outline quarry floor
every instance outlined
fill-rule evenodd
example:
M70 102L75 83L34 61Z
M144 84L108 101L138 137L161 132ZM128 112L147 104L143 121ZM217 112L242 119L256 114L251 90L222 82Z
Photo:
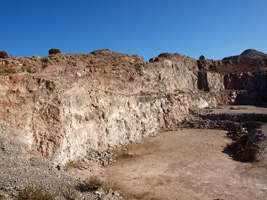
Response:
M267 106L265 105L257 105L259 106L253 105L238 105L230 106L232 105L228 105L224 106L219 109L211 109L212 112L216 114L219 113L246 113L251 114L249 113L266 114L267 112Z
M121 159L105 168L95 168L92 172L86 171L80 172L79 176L84 177L94 174L100 177L108 186L118 191L126 199L162 199L166 200L183 199L247 199L266 199L267 193L267 165L261 165L261 163L244 163L233 160L224 150L227 144L232 140L226 137L226 131L216 130L184 129L179 131L161 133L157 137L145 139L142 143L132 145L128 147L128 156L121 154Z
M265 200L267 196L267 160L262 160L261 162L247 163L236 161L229 155L226 149L227 145L233 141L227 135L227 131L206 129L184 129L177 131L159 133L158 136L144 139L141 143L132 144L122 151L113 152L118 155L117 162L105 167L94 166L90 170L80 171L76 171L75 174L82 179L95 175L100 177L106 185L107 188L112 188L117 191L126 199L169 200L174 200L178 199L187 200L201 199L222 200L250 200L252 199ZM220 109L214 109L206 112L219 113L267 113L267 107L255 106L225 106Z

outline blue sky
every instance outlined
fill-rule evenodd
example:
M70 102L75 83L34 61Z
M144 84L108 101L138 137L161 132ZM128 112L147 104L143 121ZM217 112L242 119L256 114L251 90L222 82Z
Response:
M203 54L206 58L217 59L242 53L245 49L252 48L267 53L267 0L187 0L181 1L175 0L85 0L0 0L0 14L1 18L0 29L0 50L6 51L9 55L20 56L31 56L35 55L46 56L50 48L58 48L64 53L87 53L99 49L107 49L131 55L138 54L146 60L163 52L176 53L196 58Z

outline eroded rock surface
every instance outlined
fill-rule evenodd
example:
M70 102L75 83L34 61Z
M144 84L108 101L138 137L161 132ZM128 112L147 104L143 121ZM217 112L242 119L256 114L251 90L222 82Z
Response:
M139 56L128 56L104 50L95 52L89 56L80 58L76 55L71 58L80 66L69 66L64 60L70 59L70 55L59 55L61 60L58 64L52 60L54 58L47 58L50 64L38 73L22 73L11 75L1 76L1 119L8 127L3 127L2 134L11 134L27 145L29 149L36 148L44 156L60 163L65 163L88 155L91 151L102 150L126 144L132 141L139 140L144 137L155 134L161 130L168 129L177 129L178 125L182 120L190 118L189 109L193 107L203 107L211 105L216 106L218 101L216 95L203 93L197 89L197 61L193 59L179 55L167 55L170 57L159 57L158 62L146 64ZM87 58L88 62L82 63ZM16 60L18 58L9 58Z
M210 70L210 66L220 69L221 62L228 65L232 61L200 61L177 54L161 54L146 64L139 56L130 56L106 50L100 50L87 54L61 54L51 55L44 58L26 58L10 57L2 62L12 63L13 68L21 66L21 70L31 64L37 68L33 73L24 72L0 76L1 89L0 94L1 130L2 134L9 134L15 137L28 146L29 149L36 149L44 156L62 164L84 157L94 151L103 151L129 143L157 133L162 130L177 130L182 122L191 120L193 116L191 111L207 107L215 107L220 104L237 101L240 97L240 93L245 92L255 97L248 100L264 102L266 84L265 71L245 72L239 80L241 86L237 87L235 75ZM10 64L4 67L10 69Z

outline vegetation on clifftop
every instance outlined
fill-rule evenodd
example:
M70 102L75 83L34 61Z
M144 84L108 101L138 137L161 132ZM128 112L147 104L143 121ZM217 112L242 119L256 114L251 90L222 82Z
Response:
M201 60L205 59L205 57L206 56L202 55L198 58Z
M0 58L7 58L8 56L8 54L4 51L0 51Z
M53 48L49 50L49 55L54 54L60 53L62 52L58 49Z

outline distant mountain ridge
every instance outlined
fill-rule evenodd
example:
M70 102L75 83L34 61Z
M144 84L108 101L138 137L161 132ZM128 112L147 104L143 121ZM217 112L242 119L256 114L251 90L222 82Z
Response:
M264 53L256 50L254 49L248 49L246 50L242 53L239 55L227 57L226 57L221 60L239 60L252 59L263 58L267 58L267 54Z

